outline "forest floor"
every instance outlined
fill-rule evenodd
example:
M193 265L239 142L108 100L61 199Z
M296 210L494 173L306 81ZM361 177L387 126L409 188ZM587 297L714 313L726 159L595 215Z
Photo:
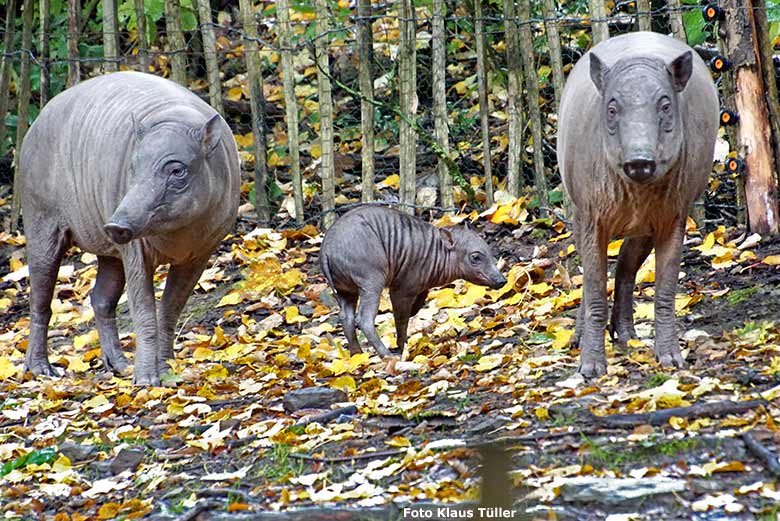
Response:
M337 308L318 266L320 236L313 227L280 232L260 229L241 219L237 233L224 242L183 314L172 375L161 388L133 388L130 379L104 374L88 296L97 265L93 256L73 250L62 266L50 336L50 359L66 373L62 379L34 378L21 373L28 321L23 239L0 233L0 506L6 519L255 519L259 520L460 519L490 503L489 496L515 509L513 515L492 519L629 520L778 519L780 480L746 445L742 435L780 452L780 242L757 242L737 230L689 231L677 302L678 324L688 368L666 372L654 362L652 348L652 261L640 270L636 310L638 341L625 352L608 345L609 374L588 382L575 374L579 352L568 345L581 292L579 261L564 223L531 219L522 200L495 207L472 222L492 246L509 281L495 292L461 282L431 293L428 303L411 322L409 346L401 359L382 360L370 351L350 357L338 322ZM385 343L394 343L392 315L385 300L376 323ZM124 349L131 358L134 344L126 304L119 304ZM290 402L303 387L319 391L302 410ZM479 475L491 481L480 504ZM658 418L657 413L675 407L674 415ZM716 402L719 412L700 410Z

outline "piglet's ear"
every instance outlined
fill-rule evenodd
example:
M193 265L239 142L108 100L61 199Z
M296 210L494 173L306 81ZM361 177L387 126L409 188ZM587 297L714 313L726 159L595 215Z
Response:
M131 124L133 129L133 133L135 137L137 142L140 142L143 137L148 133L148 127L136 118L133 113L130 114Z
M210 156L216 148L220 141L222 136L222 126L220 116L215 114L204 125L200 131L201 149L205 157Z
M605 79L609 69L608 68L595 53L591 52L589 56L590 68L590 76L592 81L600 94L603 95L605 86Z
M443 228L441 231L443 236L445 247L449 250L455 249L456 244L455 237L453 234L451 229L447 228Z

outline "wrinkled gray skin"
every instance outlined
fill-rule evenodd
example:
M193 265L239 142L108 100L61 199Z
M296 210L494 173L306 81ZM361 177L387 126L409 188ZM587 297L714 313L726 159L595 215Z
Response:
M388 287L394 315L398 348L402 353L407 337L408 320L421 309L431 288L445 285L457 279L464 279L478 285L500 288L506 283L505 277L497 270L493 256L484 240L471 230L464 228L441 229L394 209L380 206L362 206L348 212L334 223L323 239L320 256L321 268L330 286L335 292L340 308L339 315L351 353L362 351L356 335L357 325L380 356L387 357L392 354L382 342L375 329L375 321L383 288Z
M240 189L239 157L231 131L222 118L195 95L171 81L142 73L120 72L85 81L53 98L43 109L25 138L18 167L31 287L30 297L31 317L29 345L24 366L35 374L56 375L47 357L47 333L51 312L50 306L61 258L72 244L98 256L98 272L91 296L105 367L123 373L130 364L120 349L116 321L116 305L127 281L129 305L136 332L136 352L133 382L142 385L159 385L161 376L167 369L166 359L173 358L174 326L209 257L235 223ZM152 277L156 266L167 263L171 265L161 303L156 311Z
M654 246L656 250L655 355L662 366L684 367L676 333L674 304L686 218L692 204L705 188L711 171L718 124L718 100L709 70L691 48L673 38L653 33L639 32L612 38L596 46L577 63L570 74L562 98L559 117L558 157L565 188L574 205L576 241L584 269L584 296L579 310L574 340L581 348L579 372L588 377L606 374L604 333L607 322L607 243L615 236L627 237L621 248L616 268L614 301L609 330L621 346L636 336L633 323L633 293L636 272Z

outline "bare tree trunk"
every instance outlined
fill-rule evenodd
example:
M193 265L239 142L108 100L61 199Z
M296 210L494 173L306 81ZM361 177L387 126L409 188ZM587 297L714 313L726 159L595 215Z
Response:
M753 232L764 235L777 234L780 230L780 222L778 218L777 183L774 172L774 161L771 140L771 127L768 117L765 88L761 72L761 67L757 60L754 40L756 31L751 4L740 0L729 0L725 3L727 12L725 26L728 55L731 59L736 80L735 99L736 107L740 115L739 129L741 150L746 154L745 188L749 228Z
M637 18L637 27L639 31L651 31L651 0L636 0Z
M400 109L403 115L400 122L400 155L399 159L400 181L400 196L401 210L413 215L416 198L416 133L409 122L415 120L418 100L416 94L416 49L415 45L416 31L416 21L413 0L400 0L398 4L399 8L400 41L398 54L399 66L399 87Z
M277 0L277 16L283 78L283 84L288 132L288 145L291 161L291 171L295 211L295 218L298 223L303 223L303 197L299 150L298 125L298 109L295 91L295 84L289 8L289 0Z
M512 196L519 197L521 185L520 169L523 146L523 113L521 103L523 76L519 38L519 30L516 17L515 0L503 0L503 10L506 27L506 46L508 77L507 104L508 121L508 148L507 152L508 158L507 189Z
M67 87L71 87L80 81L80 57L78 45L79 35L80 0L68 0L68 34L67 38L68 60L68 68ZM16 0L9 0L12 2Z
M375 167L374 160L374 105L368 100L373 100L374 96L372 71L373 61L373 41L371 0L358 0L357 8L358 16L358 25L359 85L361 96L361 130L362 134L361 145L362 191L362 202L370 202L374 200Z
M446 34L445 27L446 5L445 0L433 0L432 41L432 108L434 119L434 129L435 139L445 154L449 154L446 96ZM454 202L452 180L448 167L443 158L439 157L437 164L437 173L439 180L439 187L440 203L443 208L454 208Z
M606 19L606 12L604 0L588 0L590 17L592 21L592 36L593 46L609 38L609 28Z
M769 33L766 4L765 0L747 0L747 4L753 13L756 32L755 45L757 55L760 61L766 95L766 101L769 111L769 117L771 126L774 163L774 170L776 174L780 171L780 104L778 100L778 90L773 61L772 43Z
M212 17L210 0L197 0L197 4L203 42L203 47L207 70L210 103L220 114L224 116L221 80L217 54L215 33L212 24Z
M50 93L50 73L49 69L50 53L50 49L49 45L51 18L49 13L50 5L50 0L40 0L40 20L41 20L39 37L41 70L40 73L40 107L42 108L48 101Z
M7 4L5 33L4 38L3 48L6 54L3 57L0 69L0 150L2 150L6 140L6 126L5 121L10 99L10 82L12 67L13 55L11 54L13 47L16 17L15 15L16 7L16 0L8 0Z
M556 19L556 2L553 0L544 0L542 6L549 51L552 74L552 80L555 97L555 110L557 112L562 94L564 81L561 46L561 42Z
M31 61L29 53L22 53L21 58L20 71L19 75L20 79L20 84L18 94L17 128L16 145L17 157L25 135L29 126L29 103L31 95L31 86L30 82L31 68ZM32 49L32 40L34 11L35 9L34 0L24 0L23 7L23 21L22 44L22 49Z
M527 95L529 116L531 123L533 146L534 180L540 207L543 215L547 215L548 201L548 189L544 164L542 126L542 117L539 105L539 94L532 35L530 26L527 22L530 18L530 0L520 0L520 10L519 14L520 22L520 37L521 53L523 58Z
M179 0L164 0L166 31L167 35L166 40L166 51L170 53L169 57L170 59L172 79L181 85L187 87L187 73L186 68L185 45L181 22L180 4Z
M268 224L271 219L271 210L267 191L268 179L265 100L262 86L263 80L258 56L257 25L253 8L253 0L240 0L244 40L244 44L250 95L250 102L253 137L255 192L255 204L258 220L261 224Z
M104 68L105 72L115 72L119 70L118 61L119 54L117 8L115 0L103 0L103 47L105 63Z
M323 226L327 229L332 225L335 219L335 188L333 107L329 74L328 41L323 37L315 39L315 51L318 64L318 104L320 120L321 166ZM327 34L329 13L326 0L315 0L317 35Z
M144 0L134 0L138 38L137 40L140 68L141 66L141 71L146 73L150 72L150 60L148 50L148 37L146 25L146 17L144 7Z
M687 42L687 36L686 36L682 13L680 9L680 0L666 0L666 5L669 10L669 17L672 33L674 37L684 42Z
M483 169L485 176L485 189L487 206L491 206L494 200L493 193L492 166L492 160L490 148L489 105L487 92L488 86L486 59L486 41L482 11L481 0L473 0L476 35L477 67L479 110L480 116L483 153Z
M722 102L724 108L736 109L734 80L731 73L725 73L720 75L721 84ZM745 195L744 176L741 174L734 176L736 187L737 219L737 223L747 225L747 219ZM730 150L737 150L739 146L739 138L737 132L739 126L727 126L725 129L726 138L730 146ZM718 33L717 43L720 54L724 55L728 52L725 38L725 32L721 29ZM693 217L699 226L703 227L704 215L697 215L694 213Z

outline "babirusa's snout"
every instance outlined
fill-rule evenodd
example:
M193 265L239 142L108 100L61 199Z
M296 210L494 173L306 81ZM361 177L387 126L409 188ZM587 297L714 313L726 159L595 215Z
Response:
M624 161L623 166L624 173L632 180L639 183L644 183L654 176L656 169L656 162L650 154L638 154Z
M131 228L125 223L117 223L112 221L104 225L104 230L110 237L112 241L118 244L125 244L129 242L133 239L133 233Z
M506 284L507 280L500 272L496 271L496 273L490 278L492 279L489 286L492 289L500 289Z

